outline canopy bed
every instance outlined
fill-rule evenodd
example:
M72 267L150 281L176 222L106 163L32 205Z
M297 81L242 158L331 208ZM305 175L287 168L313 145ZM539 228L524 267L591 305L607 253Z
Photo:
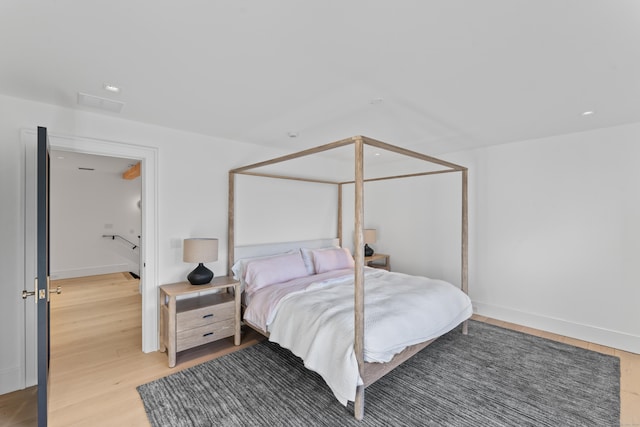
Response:
M364 389L445 333L462 323L462 333L467 334L467 320L471 313L471 304L467 296L468 280L468 235L467 168L442 160L362 136L350 138L229 171L228 272L234 271L243 284L246 274L258 285L251 289L251 301L264 301L271 311L245 312L245 323L302 357L306 366L320 373L340 401L353 400L356 420L364 417ZM364 266L364 184L368 182L456 172L461 172L461 275L460 289L446 282L372 269ZM246 175L336 185L338 189L336 239L251 246L247 248L236 246L235 236L236 175ZM438 323L437 328L406 337L397 331L414 328L397 327L391 334L399 336L395 343L378 353L374 350L376 339L368 331L376 329L374 318L389 317L388 313L378 313L371 299L376 298L400 312L409 310L397 310L384 290L390 280L395 286L407 286L399 303L404 307L416 304L415 317L400 319L400 325ZM292 337L285 323L294 323L307 334L340 334L340 327L330 332L315 329L317 325L326 323L325 312L346 311L353 320L353 335L343 340L353 361L342 369L334 369L328 361L335 356L325 353L318 355L305 351L310 347L339 347L335 336L318 345L298 336ZM314 155L326 160L330 151L338 149L344 154L344 147L353 146L352 179L340 179L312 176L303 172L285 173L273 166ZM365 148L384 151L427 167L406 173L384 174L384 168L378 168L377 175L364 176ZM354 185L354 256L343 248L343 189L345 185ZM444 296L431 302L420 299L415 289L432 288L431 294ZM436 322L420 317L426 312L437 312L440 307L449 307ZM334 296L341 293L352 299L350 305L338 309ZM345 393L341 394L341 378L329 378L337 375L351 376ZM280 273L265 269L278 263L283 267ZM348 275L353 285L347 291L343 285ZM281 286L266 296L266 289L274 290L273 282ZM390 342L388 333L379 341ZM314 292L324 292L327 296L318 297ZM417 307L424 302L429 309ZM365 276L367 280L367 292L365 297ZM321 307L314 315L314 307ZM308 346L301 350L299 344Z

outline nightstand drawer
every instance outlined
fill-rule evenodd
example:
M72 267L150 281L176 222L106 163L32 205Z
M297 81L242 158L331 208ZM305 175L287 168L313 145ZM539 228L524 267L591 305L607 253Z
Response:
M233 317L213 324L178 332L177 336L176 349L177 352L190 348L211 342L234 335L235 331L235 323Z
M221 321L233 319L235 314L235 302L231 299L230 301L223 303L200 308L188 311L177 313L177 333L202 326L210 325Z

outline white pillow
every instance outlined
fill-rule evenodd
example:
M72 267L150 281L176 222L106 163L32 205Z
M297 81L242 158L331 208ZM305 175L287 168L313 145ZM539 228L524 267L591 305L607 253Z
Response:
M234 278L240 281L242 290L244 290L246 283L245 279L246 273L246 267L248 263L255 260L259 260L282 256L282 255L291 254L298 252L297 248L296 250L292 250L282 253L263 256L247 258L239 259L241 260L236 261L232 267L232 271Z
M263 259L253 260L247 263L245 279L247 292L252 293L264 287L278 283L282 283L297 278L309 276L300 252L296 251L295 253L289 254Z
M315 270L316 274L323 273L329 271L348 268L353 268L355 264L354 260L350 252L347 248L334 248L332 249L316 250L312 251Z

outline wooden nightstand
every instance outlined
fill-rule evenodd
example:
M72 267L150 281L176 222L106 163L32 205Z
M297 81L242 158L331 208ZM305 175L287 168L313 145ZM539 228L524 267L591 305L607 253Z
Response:
M364 264L370 267L378 268L390 271L390 255L384 254L374 253L374 255L364 258Z
M176 363L176 354L181 351L234 335L234 345L240 345L241 340L240 325L240 283L230 276L215 277L210 284L193 286L188 281L160 286L160 351L167 351L169 362L169 367L174 367ZM212 290L220 290L223 292L211 293ZM177 299L178 295L185 298Z

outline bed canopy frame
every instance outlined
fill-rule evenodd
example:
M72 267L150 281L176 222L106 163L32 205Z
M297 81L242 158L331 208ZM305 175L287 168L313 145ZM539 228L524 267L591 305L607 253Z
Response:
M364 184L368 182L447 173L460 172L462 177L461 248L461 288L464 293L468 292L468 169L462 166L363 136L356 136L265 161L229 170L228 231L228 272L234 264L235 232L235 182L236 174L328 184L338 186L338 210L337 237L342 247L342 192L344 184L353 184L355 189L354 244L354 257L355 261L354 276L355 297L354 306L354 349L360 374L364 384L357 387L354 405L354 414L356 419L361 420L364 415L364 389L432 342L432 340L409 347L397 355L389 363L369 363L364 361L364 238L363 228L364 210ZM354 179L345 181L341 180L308 178L299 176L256 171L257 169L343 147L353 145L355 149L354 162ZM437 170L386 176L364 179L364 145L393 152L406 157L420 160L441 168ZM467 335L468 321L462 323L462 333Z

